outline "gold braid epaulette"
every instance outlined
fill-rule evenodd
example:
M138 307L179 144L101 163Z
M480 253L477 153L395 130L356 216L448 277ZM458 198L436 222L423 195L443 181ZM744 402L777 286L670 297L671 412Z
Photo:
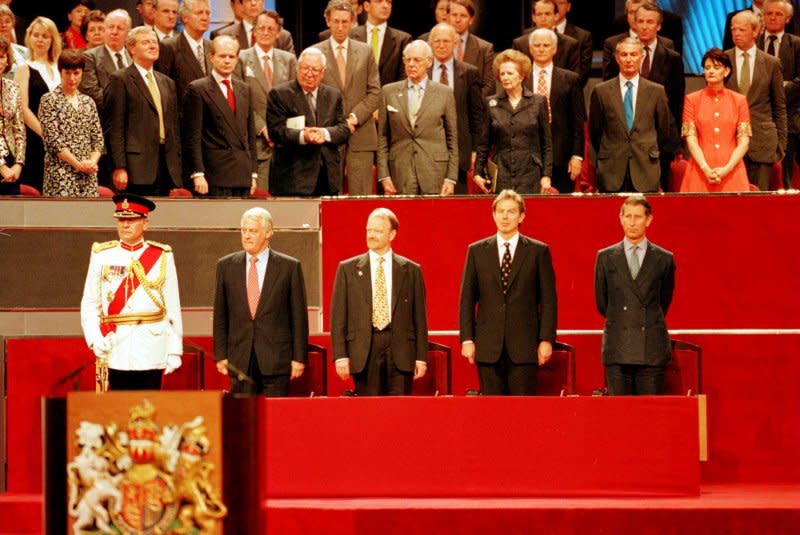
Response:
M165 251L166 252L170 252L172 251L171 246L158 242L150 240L146 240L146 243L153 246L161 249Z
M103 243L98 242L94 242L92 246L92 252L95 253L101 252L105 250L110 249L115 247L119 244L119 240L110 240L112 241L102 242Z

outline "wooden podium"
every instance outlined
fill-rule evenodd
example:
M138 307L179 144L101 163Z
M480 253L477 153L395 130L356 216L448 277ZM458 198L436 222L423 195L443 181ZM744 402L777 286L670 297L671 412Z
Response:
M257 460L258 398L224 397L221 392L174 392L141 391L108 393L74 392L63 398L43 398L44 512L44 533L73 533L74 528L107 530L112 523L121 533L166 533L181 527L191 532L222 534L261 532L259 525Z

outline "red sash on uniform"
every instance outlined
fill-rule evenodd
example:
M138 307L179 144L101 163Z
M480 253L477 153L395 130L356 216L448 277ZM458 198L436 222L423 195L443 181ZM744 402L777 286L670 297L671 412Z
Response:
M109 305L107 315L110 316L120 314L127 302L128 298L132 296L140 284L139 278L133 275L129 266L129 271L125 279L119 286L113 299ZM162 254L162 249L154 246L147 246L139 258L139 261L142 265L144 273L148 273ZM104 336L110 332L115 332L117 327L115 323L100 324L100 328L101 332Z

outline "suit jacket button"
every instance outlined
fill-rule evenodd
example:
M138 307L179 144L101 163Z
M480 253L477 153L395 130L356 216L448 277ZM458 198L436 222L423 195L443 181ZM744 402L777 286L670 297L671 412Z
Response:
M645 327L641 327L641 331L645 331Z
M624 306L623 309L625 311L627 311L627 306Z

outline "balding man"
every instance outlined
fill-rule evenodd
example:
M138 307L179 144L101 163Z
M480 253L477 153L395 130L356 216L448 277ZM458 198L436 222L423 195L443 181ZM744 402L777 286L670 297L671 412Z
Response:
M109 82L110 75L117 70L124 68L131 64L131 57L125 49L125 45L128 33L131 27L131 19L127 11L120 9L110 11L105 20L105 44L84 51L85 66L79 90L93 99L101 116L102 111L103 92Z
M428 78L428 70L432 67L433 51L425 41L416 40L405 47L403 58L407 79L383 86L382 103L379 109L379 125L378 177L386 194L410 194L453 195L458 173L458 140L456 107L453 93L450 88Z
M577 40L567 35L557 34L558 41L556 54L553 61L556 66L575 72L582 79L589 74L582 71L580 53L580 46ZM540 28L554 30L556 23L556 15L558 11L558 4L553 0L537 0L532 3L531 18L535 28ZM513 40L512 48L523 53L533 60L530 48L530 34L533 28Z
M726 51L734 69L726 83L727 87L746 96L750 110L752 136L748 152L744 159L750 183L755 185L762 191L768 191L772 166L784 157L787 141L787 114L781 63L778 59L765 53L756 46L756 39L760 25L759 17L751 11L741 11L734 16L731 23L731 34L736 47Z

